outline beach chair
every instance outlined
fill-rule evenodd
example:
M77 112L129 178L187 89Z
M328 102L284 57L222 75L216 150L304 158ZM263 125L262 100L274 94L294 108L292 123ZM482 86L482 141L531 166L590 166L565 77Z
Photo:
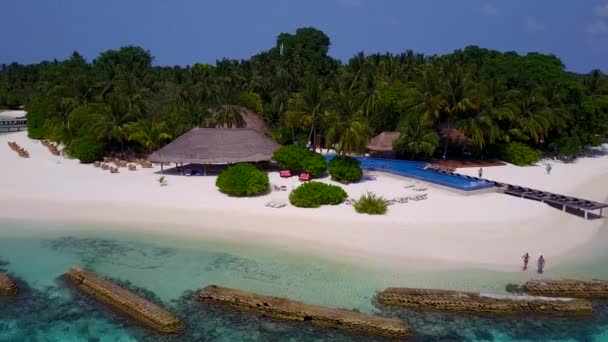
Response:
M128 167L129 171L136 171L137 169L135 164L128 164Z
M186 169L183 171L183 175L186 176L192 176L192 170L190 169Z
M280 170L280 177L285 178L291 177L291 173L290 170Z
M299 180L302 181L309 181L311 177L310 178L310 174L306 173L301 173L299 176Z

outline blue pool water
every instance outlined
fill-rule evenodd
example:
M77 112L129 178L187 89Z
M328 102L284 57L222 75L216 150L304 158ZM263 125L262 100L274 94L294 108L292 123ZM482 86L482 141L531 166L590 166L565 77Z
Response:
M23 290L20 296L10 299L0 297L0 341L71 341L218 341L291 341L295 342L340 341L382 341L373 337L352 335L308 325L287 323L219 309L197 302L194 291L209 284L216 284L266 294L287 297L338 308L354 309L387 317L401 318L409 322L416 331L415 342L522 341L550 341L563 342L578 341L601 342L608 339L608 306L606 302L595 303L596 314L592 317L578 318L522 316L510 317L496 317L419 312L414 310L386 308L375 303L374 294L387 286L425 287L503 293L506 283L524 283L531 275L524 272L495 272L469 268L439 271L416 269L406 263L400 269L386 270L363 268L351 264L326 260L310 255L192 237L174 237L168 233L129 233L128 227L107 227L83 224L35 223L0 220L0 271L7 271L19 281ZM79 265L111 279L172 311L186 322L186 330L179 336L160 336L110 311L72 289L60 276L72 265ZM604 253L578 264L553 266L546 272L553 277L608 278L606 246L608 242L608 230L603 230L590 248L599 248Z
M462 191L471 191L485 189L494 187L493 183L482 180L470 179L462 176L440 173L424 169L427 163L410 161L390 159L355 157L361 163L361 167L366 170L384 172L416 179L422 181L452 188ZM335 155L325 155L328 161L335 157Z

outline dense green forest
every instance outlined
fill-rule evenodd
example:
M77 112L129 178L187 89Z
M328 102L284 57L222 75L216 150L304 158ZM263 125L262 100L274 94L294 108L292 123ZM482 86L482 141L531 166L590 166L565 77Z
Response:
M455 157L502 157L514 159L509 154L543 153L565 159L577 156L585 147L602 144L608 135L608 78L597 70L585 75L567 73L562 62L556 56L531 53L523 56L513 52L502 53L473 46L443 56L426 56L410 51L399 54L356 54L345 64L329 56L330 38L315 28L300 28L295 34L283 33L278 36L275 47L244 60L221 59L213 65L199 63L184 67L153 66L151 53L140 47L129 46L103 52L90 63L75 51L67 60L27 65L16 64L2 65L0 72L0 107L11 108L24 105L28 113L29 135L34 138L45 138L66 144L66 151L76 157L113 151L149 152L196 126L242 126L244 121L240 113L244 107L258 114L271 126L271 137L283 144L295 143L306 144L317 135L323 137L324 144L344 153L363 151L370 137L383 131L398 131L402 134L394 146L404 158Z

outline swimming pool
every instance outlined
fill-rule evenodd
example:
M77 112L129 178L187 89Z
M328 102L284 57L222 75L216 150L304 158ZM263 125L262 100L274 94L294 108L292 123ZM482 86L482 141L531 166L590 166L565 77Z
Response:
M421 162L407 161L403 160L375 158L361 157L354 157L359 160L363 169L373 171L380 171L416 179L422 181L452 188L462 191L472 191L486 189L494 187L493 183L482 180L470 179L463 176L440 173L434 171L423 169L428 164ZM328 161L332 159L336 155L325 155Z

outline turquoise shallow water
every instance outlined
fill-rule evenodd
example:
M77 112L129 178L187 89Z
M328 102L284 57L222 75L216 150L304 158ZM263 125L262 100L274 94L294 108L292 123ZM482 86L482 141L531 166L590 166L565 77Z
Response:
M519 317L494 318L433 313L420 313L409 310L391 310L374 305L374 293L388 286L428 287L502 293L507 283L523 283L532 274L520 272L495 272L473 269L442 271L423 271L410 265L394 270L364 268L349 264L325 260L319 257L199 238L185 239L156 234L127 233L126 229L101 227L0 221L0 270L8 270L26 289L19 297L11 299L0 298L0 341L369 341L374 339L349 335L304 325L294 325L211 308L194 300L194 291L211 283L261 293L288 297L334 307L353 309L407 320L418 332L416 341L608 341L608 307L603 303L596 304L597 314L591 319ZM72 290L60 277L71 265L78 265L110 278L170 309L186 322L187 330L181 336L158 336L112 313ZM608 252L601 253L608 244L608 234L605 228L589 249L599 251L601 256L547 269L547 276L560 276L608 278Z

